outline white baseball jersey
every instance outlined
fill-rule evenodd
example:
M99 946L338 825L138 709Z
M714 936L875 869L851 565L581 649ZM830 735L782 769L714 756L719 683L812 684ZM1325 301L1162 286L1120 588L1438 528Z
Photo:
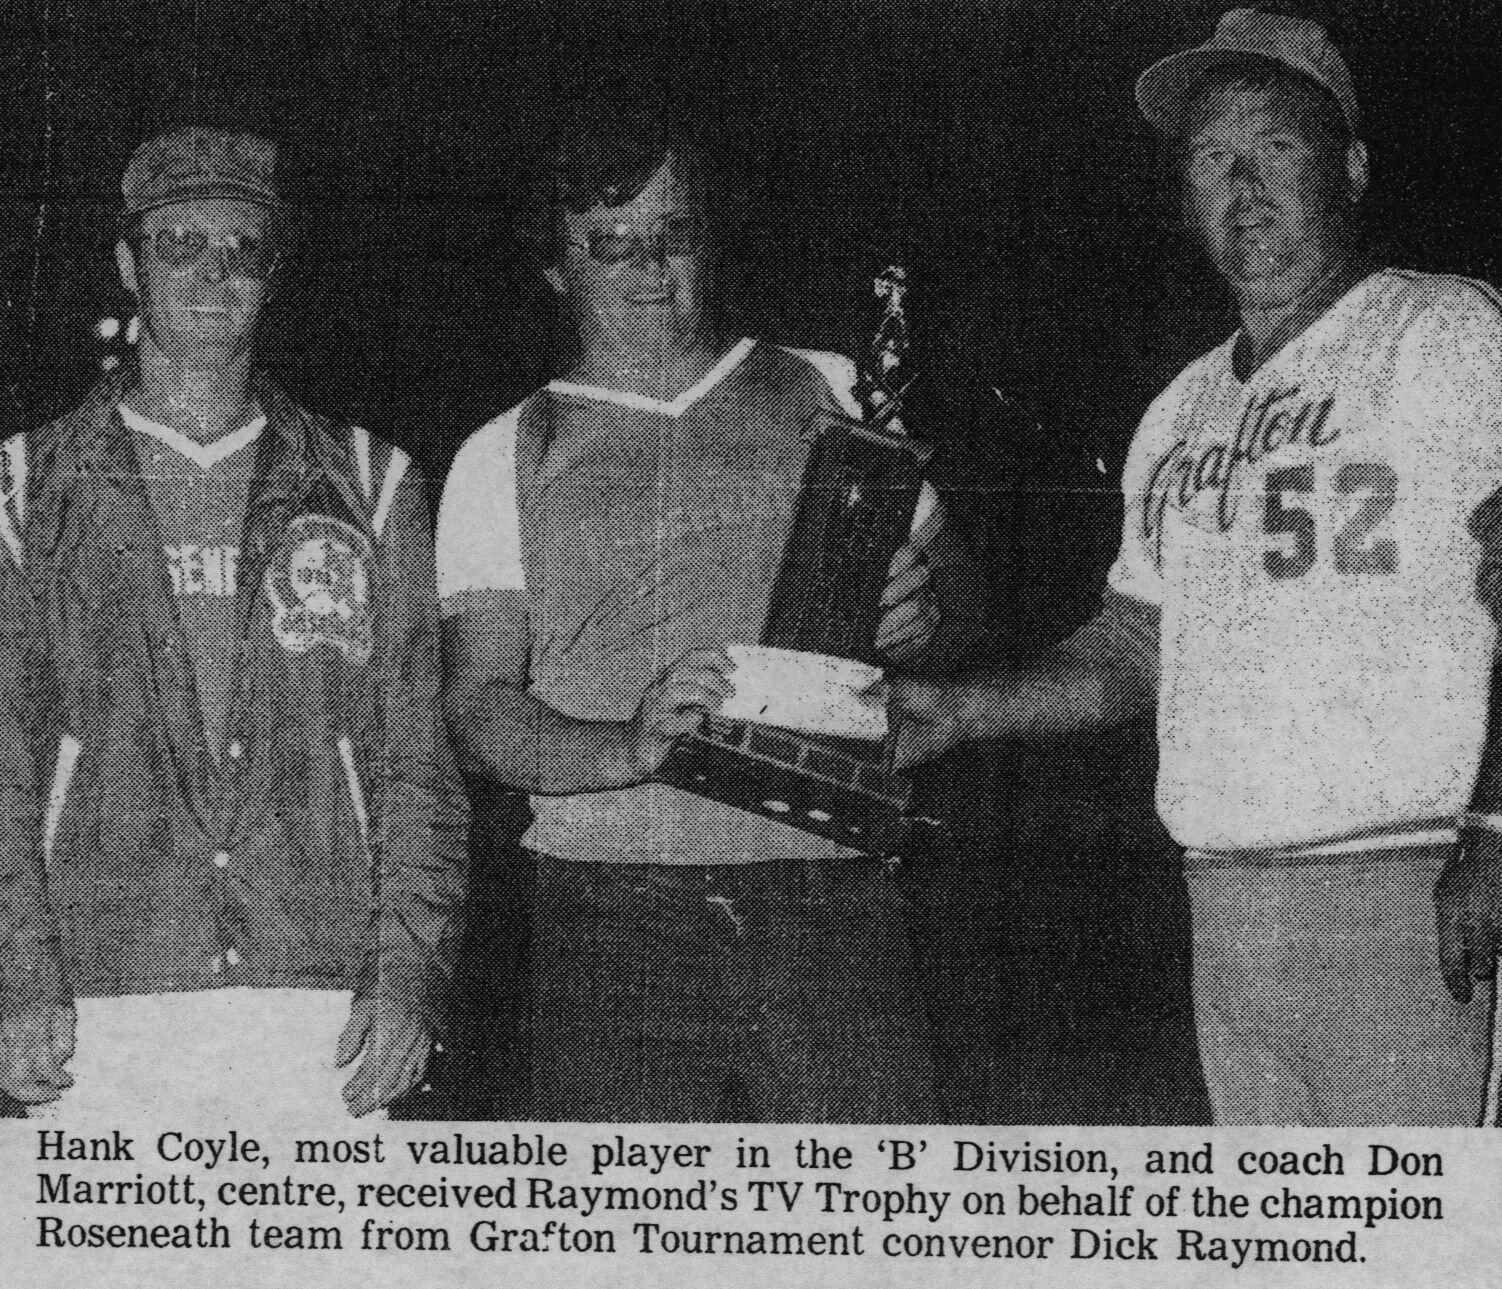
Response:
M1297 846L1350 840L1351 847L1453 837L1456 815L1468 806L1485 734L1495 627L1474 589L1479 549L1466 520L1502 483L1502 312L1492 288L1463 279L1384 270L1359 283L1244 383L1235 376L1231 340L1191 364L1150 407L1132 445L1123 479L1127 506L1122 548L1109 577L1114 589L1161 607L1159 812L1179 843L1199 850Z

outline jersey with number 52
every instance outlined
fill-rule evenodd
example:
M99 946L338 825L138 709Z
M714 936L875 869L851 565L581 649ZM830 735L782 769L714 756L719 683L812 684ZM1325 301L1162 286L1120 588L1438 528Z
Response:
M1150 407L1134 441L1123 478L1127 505L1123 545L1109 578L1114 589L1161 607L1160 813L1181 845L1215 849L1295 846L1361 836L1394 841L1449 828L1470 800L1485 732L1496 627L1474 591L1479 546L1466 529L1471 513L1502 484L1502 313L1491 287L1458 278L1385 270L1367 277L1245 382L1236 378L1231 340L1191 364Z

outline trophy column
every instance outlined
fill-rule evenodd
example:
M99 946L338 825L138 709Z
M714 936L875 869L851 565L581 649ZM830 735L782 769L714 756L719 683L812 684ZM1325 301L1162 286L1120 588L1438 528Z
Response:
M874 644L888 564L910 532L931 447L905 433L900 414L910 376L907 367L906 273L890 264L876 278L872 289L880 315L859 360L855 392L864 413L862 418L828 416L807 427L811 445L789 542L773 590L761 644L866 663L875 662ZM711 718L698 733L681 739L655 778L677 787L769 817L867 853L887 855L901 853L911 792L907 779L888 770L885 745L875 741L837 738L749 722Z

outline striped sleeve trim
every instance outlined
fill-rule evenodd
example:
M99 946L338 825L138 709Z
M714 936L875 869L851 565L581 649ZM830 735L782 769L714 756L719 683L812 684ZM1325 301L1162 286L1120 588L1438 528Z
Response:
M372 527L377 538L382 535L393 505L397 491L409 468L410 458L398 448L392 448L372 518Z
M378 538L382 536L400 485L410 466L410 457L400 449L393 446L388 448L384 468L380 473L378 485L373 449L376 442L364 427L354 426L351 430L351 447L359 486L367 504L371 506L371 524L374 535Z
M358 481L363 495L369 504L373 499L374 491L371 457L371 435L363 427L355 426L351 428L352 449L356 467Z
M6 440L0 447L0 538L18 568L24 563L24 550L21 535L24 529L28 468L26 439L24 434L17 434Z

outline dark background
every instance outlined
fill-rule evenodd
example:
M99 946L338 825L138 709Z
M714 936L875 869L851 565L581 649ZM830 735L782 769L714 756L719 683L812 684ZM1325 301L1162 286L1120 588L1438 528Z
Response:
M0 422L6 433L68 406L120 346L95 335L98 319L130 316L110 258L119 176L132 149L149 134L191 123L257 130L282 144L284 186L297 209L295 250L266 329L266 364L309 406L354 417L411 450L438 479L463 437L545 378L560 318L511 229L522 183L568 90L595 63L668 74L722 164L720 195L735 218L721 269L726 330L847 351L855 342L865 270L878 246L907 246L919 281L918 320L928 335L931 428L953 444L948 475L992 571L992 653L1023 654L1084 620L1115 548L1120 502L1114 490L1131 431L1151 395L1230 327L1229 303L1182 235L1161 154L1131 102L1134 75L1156 57L1204 38L1224 5L1174 1L899 4L879 0L667 5L319 0L235 5L173 0L21 0L0 12ZM944 768L929 789L965 806L961 839L910 877L953 1118L1015 1122L1204 1120L1187 1010L1187 921L1173 854L1150 818L1151 730L1036 749L995 746ZM1376 174L1366 224L1374 259L1496 279L1499 265L1499 23L1495 4L1348 2L1281 7L1324 21L1349 58ZM1014 402L999 416L993 386Z
M132 148L152 132L194 122L257 129L282 143L284 183L300 211L300 240L266 358L313 405L358 415L441 469L463 435L529 387L546 367L552 327L546 292L508 234L521 173L548 136L557 99L592 61L664 66L724 162L739 229L725 256L724 306L729 330L848 349L864 260L894 229L918 250L930 322L942 325L994 383L1016 384L1092 436L1117 444L1167 377L1226 328L1225 302L1173 229L1153 137L1131 106L1133 76L1154 57L1203 38L1223 4L1136 0L1113 4L818 0L675 5L357 0L209 4L206 0L20 0L0 13L0 185L4 248L0 367L12 407L24 415L69 401L103 352L92 323L127 311L109 256L119 176ZM1370 220L1383 259L1490 276L1499 256L1498 25L1495 4L1350 1L1299 7L1327 24L1347 54L1366 115L1376 174Z

